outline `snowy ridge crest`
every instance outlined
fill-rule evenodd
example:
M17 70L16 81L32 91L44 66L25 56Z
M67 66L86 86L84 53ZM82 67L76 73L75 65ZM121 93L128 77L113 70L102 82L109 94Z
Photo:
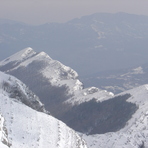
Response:
M120 95L130 94L131 95L126 101L136 105L137 106L137 110L136 111L128 121L124 127L118 131L114 132L111 132L103 134L90 135L88 136L84 135L83 138L87 141L88 145L89 148L98 148L98 144L100 148L111 148L109 147L118 148L146 148L148 144L148 98L148 84L146 84L138 87L119 94Z
M33 49L29 47L30 48L26 48L2 61L1 60L0 66L6 65L13 62L13 66L9 68L9 71L16 69L21 66L27 66L33 62L35 61L38 62L42 62L44 63L44 67L42 68L44 75L45 76L50 78L48 72L53 73L54 76L57 76L56 80L67 79L77 79L78 77L78 73L69 67L64 65L60 62L52 59L49 55L44 52L36 53ZM51 77L51 74L50 75Z
M11 98L13 98L18 101L23 103L35 110L43 112L48 113L44 108L44 105L40 102L38 97L26 87L27 86L20 81L12 76L7 75L2 73L1 71L0 73L0 86L1 92L2 92L6 95Z
M29 48L26 48L22 50L19 52L18 52L15 54L2 61L0 65L4 65L8 63L13 62L19 63L25 60L26 60L31 57L35 55L36 53L32 48L28 47Z
M68 103L72 105L77 105L82 103L87 102L93 99L97 100L95 101L97 102L101 102L112 98L113 96L114 98L114 94L112 92L108 92L105 90L101 90L95 87L92 87L88 88L82 89L78 91L75 91L75 96L70 99L64 102L67 103Z
M19 78L20 79L32 89L35 93L39 96L38 91L33 90L35 89L31 87L29 85L33 86L29 83L35 83L35 86L36 85L36 81L35 77L37 76L41 81L40 85L46 86L55 88L61 88L66 89L64 93L68 96L63 96L63 100L71 105L82 103L86 101L88 101L94 98L97 100L104 100L112 97L114 95L113 94L106 91L99 90L99 89L94 87L85 89L83 88L83 84L78 78L78 74L76 71L69 67L64 65L60 62L52 59L44 52L37 53L33 51L33 49L28 48L30 49L25 49L16 54L9 58L11 62L15 56L17 60L18 59L18 55L29 55L29 53L36 53L27 57L30 57L21 62L15 66L7 66L7 64L3 66L0 66L0 69L3 71L13 75ZM24 73L26 73L27 78L24 78ZM44 99L44 100L49 97L49 93ZM2 60L1 65L3 65L4 64ZM37 89L41 90L41 88L35 88L37 90ZM7 63L10 64L12 63ZM41 92L44 93L46 92ZM40 98L42 97L41 95Z

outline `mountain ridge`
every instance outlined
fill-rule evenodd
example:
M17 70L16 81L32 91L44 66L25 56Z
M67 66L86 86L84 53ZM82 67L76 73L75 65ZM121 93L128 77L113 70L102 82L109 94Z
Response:
M30 48L26 48L15 54L0 62L0 69L8 73L11 73L21 67L27 68L27 66L28 66L34 62L34 63L36 62L40 65L41 62L41 66L39 66L35 69L39 71L43 74L43 77L45 77L49 80L51 84L59 86L65 85L69 86L70 92L71 93L84 90L84 92L84 96L86 96L90 93L91 94L95 93L99 91L99 89L94 87L86 88L84 89L83 86L82 82L79 81L78 77L78 73L69 67L66 66L61 63L61 62L54 60L51 58L44 52L36 53L33 49L29 47ZM5 69L5 65L7 68L7 63L9 66L9 62L11 65L11 62L13 66L8 67L8 70L3 70L3 66ZM31 53L25 57L22 56L27 52L28 54L28 51ZM85 92L85 90L87 91L89 92ZM109 93L112 95L114 94Z
M87 147L84 141L71 129L65 125L65 124L51 116L42 112L38 112L37 109L35 110L28 106L27 106L16 97L10 98L9 96L11 96L11 92L8 92L4 86L3 88L3 81L9 80L10 76L11 78L11 82L12 82L10 87L14 85L15 83L19 83L21 82L20 81L13 77L0 72L0 99L1 97L0 106L0 112L2 116L0 116L1 120L0 121L0 129L1 127L0 135L1 139L0 142L0 146L3 148L9 148L7 147L16 148L21 148L19 147L26 148L44 148L49 147L58 148L56 147L63 148L68 148L72 147L79 148L85 148ZM14 93L17 97L17 95L20 90L25 91L23 87L22 88L20 83L20 88L21 89ZM32 96L30 99L29 93L27 94L28 100L33 99Z
M146 64L137 65L139 66L132 67L125 69L118 70L106 71L99 73L98 73L88 76L79 79L84 82L85 86L88 87L94 84L94 86L98 87L102 89L105 89L114 93L117 94L122 92L133 88L138 86L143 85L148 83L147 75L148 71L148 63L144 63Z
M147 108L148 103L147 99L148 91L148 86L147 84L131 89L115 96L127 94L131 94L131 98L130 96L127 100L127 102L131 102L135 104L138 108L123 128L115 132L110 132L105 134L101 134L89 135L90 136L83 135L83 137L86 141L88 144L89 148L98 148L98 144L100 147L101 148L111 148L109 147L118 148L128 148L126 147L132 148L130 147L136 148L147 147L148 143L147 142L148 135L147 134L148 127L147 125L148 121L147 114L148 109Z

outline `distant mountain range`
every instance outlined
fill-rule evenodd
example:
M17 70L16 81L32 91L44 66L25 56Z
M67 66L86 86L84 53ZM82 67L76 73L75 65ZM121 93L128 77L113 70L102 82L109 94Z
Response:
M89 75L80 79L85 85L85 87L93 86L101 88L101 89L105 89L114 93L115 94L117 94L124 91L137 87L144 84L148 84L148 63L144 63L146 64L141 64L140 66L123 69L117 70L105 71L98 73L94 73L96 74Z
M52 57L73 68L81 75L79 76L84 76L87 74L91 75L91 74L106 70L113 70L127 68L133 66L137 66L147 62L148 46L148 17L146 16L130 14L122 13L111 14L105 13L97 13L92 15L88 16L81 17L80 19L74 19L66 23L61 24L59 23L53 23L45 24L37 26L31 26L17 22L1 21L0 26L0 45L1 59L10 55L28 46L33 48L37 51L43 50Z

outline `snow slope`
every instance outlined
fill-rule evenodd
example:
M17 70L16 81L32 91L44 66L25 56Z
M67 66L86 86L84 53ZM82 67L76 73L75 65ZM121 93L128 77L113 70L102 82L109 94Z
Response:
M107 92L106 90L102 90L98 88L94 87L91 87L83 89L80 91L76 91L74 96L68 100L64 102L67 103L68 103L72 105L78 105L82 103L87 102L93 99L95 99L98 103L98 101L101 102L105 100L107 100L113 97L115 95L111 92Z
M4 71L8 72L13 71L20 67L26 67L33 62L36 61L39 63L43 63L42 68L40 71L43 75L45 77L51 81L52 85L62 85L66 83L65 81L69 80L70 82L66 84L70 86L70 88L73 88L73 90L82 89L82 83L78 81L78 74L72 69L71 68L64 65L58 61L52 59L44 52L36 53L33 49L29 47L30 48L26 48L2 61L1 60L0 67L13 63L7 70ZM39 70L38 68L37 70Z
M1 72L0 73L2 78L0 80L0 87L4 90L5 90L4 94L6 92L8 93L10 98L14 98L19 101L32 108L33 109L43 112L48 113L45 109L43 104L42 104L37 96L31 91L27 88L25 84L24 84L19 80L15 78L12 76L7 76Z
M11 96L11 92L9 92L7 88L6 90L5 83L3 82L7 82L10 84L9 87L10 88L16 85L16 83L19 83L20 81L9 75L0 72L0 114L1 112L0 121L0 127L1 129L5 128L7 132L4 133L4 129L0 131L0 139L1 137L0 144L1 148L8 148L11 144L11 148L49 148L86 148L85 142L76 134L76 132L71 129L65 125L65 124L51 116L42 112L39 112L26 105L20 101L19 96L15 97L17 98ZM19 84L20 88L20 90L26 92L26 90L22 90L23 89L22 84ZM30 99L30 96L28 96L28 99ZM4 143L4 140L2 139L6 139ZM11 78L11 83L10 81Z
M88 135L90 136L84 135L83 137L87 142L89 147L92 148L101 148L143 148L147 148L148 146L148 85L145 85L141 86L125 92L119 95L130 94L131 94L131 97L126 101L129 102L134 103L138 107L137 111L133 114L131 119L126 123L125 127L116 132L111 132L104 134Z
M44 52L36 53L31 47L24 49L19 52L0 62L0 70L11 74L15 76L21 80L26 84L32 89L30 86L32 79L30 79L29 78L31 77L37 76L37 80L38 78L42 81L46 81L47 86L49 82L51 86L60 87L64 86L66 89L66 94L70 95L62 102L70 103L71 105L76 104L83 103L83 102L91 100L93 98L91 97L96 98L96 100L103 98L105 99L113 96L113 94L109 92L103 90L103 91L97 88L93 87L83 89L83 83L79 81L77 72L72 69L71 68L64 65L58 61L51 59L51 57ZM39 96L41 96L37 93L40 91L36 90L32 90ZM40 76L36 74L38 73L42 75L40 79L39 77ZM24 79L28 74L28 80ZM33 76L32 75L32 73L36 73ZM42 100L42 97L39 98ZM44 79L46 80L41 80L42 79ZM26 72L29 71L29 73ZM23 70L20 69L22 68Z

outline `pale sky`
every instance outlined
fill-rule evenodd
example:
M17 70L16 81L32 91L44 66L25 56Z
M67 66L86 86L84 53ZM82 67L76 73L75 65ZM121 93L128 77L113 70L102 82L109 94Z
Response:
M0 18L5 18L20 21L31 24L42 24L48 22L65 22L74 18L77 18L82 16L100 12L107 12L111 13L124 12L135 14L141 14L148 15L148 0L0 0Z

